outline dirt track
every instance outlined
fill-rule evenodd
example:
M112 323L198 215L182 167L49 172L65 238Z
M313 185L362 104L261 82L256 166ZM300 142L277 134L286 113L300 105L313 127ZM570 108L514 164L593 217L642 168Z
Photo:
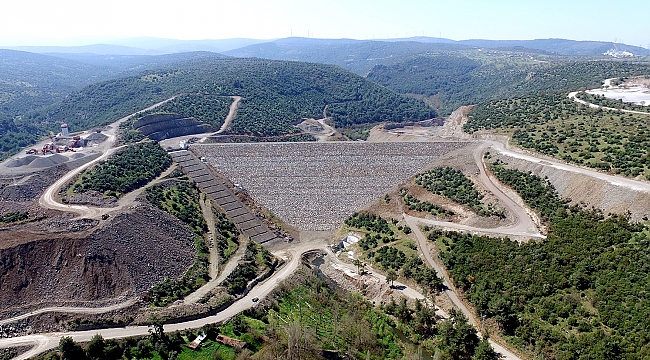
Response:
M638 114L645 115L650 115L650 113L646 112L637 111L624 109L617 109L609 107L605 107L594 104L577 98L576 95L581 91L576 91L568 94L569 98L578 103L582 104L591 108L599 108L611 111L618 111L626 113ZM612 79L613 80L617 78L612 78L604 80L604 87L611 88L615 88L611 84Z
M220 134L230 129L233 120L236 116L237 112L237 110L241 102L242 98L241 96L232 96L233 101L230 106L229 108L229 112L225 119L223 124L219 130L214 134Z
M104 153L99 157L89 162L82 166L70 171L45 190L39 201L40 205L45 208L67 212L76 212L80 217L91 218L99 218L108 212L116 210L115 208L101 208L78 205L63 204L57 201L57 195L61 187L70 181L76 176L86 169L98 162L103 161L116 151L122 147L113 148L119 127L121 123L140 113L151 110L177 97L177 95L146 108L118 120L110 125L110 129L106 133L108 139L103 143Z
M468 320L476 329L480 329L480 321L463 301L458 297L454 286L443 266L433 259L428 246L428 241L420 229L418 223L423 220L415 218L406 215L405 220L408 226L413 230L420 252L424 258L426 264L431 267L436 271L438 277L442 278L447 289L445 293L457 308L461 310ZM521 359L517 355L492 339L488 340L497 353L501 353L503 359Z

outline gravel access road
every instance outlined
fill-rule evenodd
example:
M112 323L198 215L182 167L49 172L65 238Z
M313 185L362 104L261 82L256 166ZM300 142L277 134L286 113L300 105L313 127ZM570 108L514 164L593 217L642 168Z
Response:
M576 91L568 94L569 98L578 103L582 104L591 108L601 108L607 110L614 111L618 111L626 113L638 114L645 115L650 115L650 113L632 110L622 109L618 109L609 107L605 107L588 102L580 99L575 96L581 91ZM618 78L611 78L604 81L604 87L609 88L615 88L611 85L611 81Z
M278 283L290 276L298 267L301 263L301 255L307 251L322 248L323 244L309 244L298 244L295 249L290 249L282 254L290 254L286 263L269 278L256 286L245 296L220 313L199 319L178 323L164 325L164 331L171 332L191 328L199 328L207 324L225 321L256 304L251 300L256 297L261 299L270 293L276 287ZM100 334L106 339L123 338L133 336L148 335L149 328L145 326L129 326L113 328L72 332L59 332L0 339L0 348L5 348L26 345L35 345L34 348L14 358L14 360L24 360L57 347L61 337L69 336L78 342L88 342L95 334ZM92 309L86 309L87 313Z
M436 271L438 277L442 278L444 285L448 288L445 292L456 307L461 310L470 323L480 332L481 326L480 322L469 309L469 307L457 296L455 288L443 266L435 260L428 249L427 239L420 229L418 224L424 219L420 219L405 215L405 220L408 226L412 229L417 241L418 248L424 259L425 263ZM500 344L495 342L493 339L488 339L494 350L502 355L501 359L505 359L520 360L521 358Z
M104 152L101 156L77 168L70 171L46 189L39 200L39 204L44 208L69 212L79 213L79 217L94 218L98 218L107 213L116 210L116 208L102 208L79 205L63 204L58 201L57 196L60 188L86 169L97 163L106 159L117 150L125 146L117 147L113 147L117 136L117 132L121 123L140 113L151 110L177 97L177 95L155 104L147 108L122 118L111 124L109 130L102 132L109 137L102 144L101 150Z

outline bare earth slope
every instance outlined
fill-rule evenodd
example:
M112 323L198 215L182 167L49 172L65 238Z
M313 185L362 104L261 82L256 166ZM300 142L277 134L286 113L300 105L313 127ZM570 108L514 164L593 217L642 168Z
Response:
M49 239L30 242L0 250L0 301L3 305L0 311L0 318L14 316L34 308L57 305L71 305L100 306L142 293L166 277L177 278L192 264L195 254L192 234L182 222L168 214L147 205L138 205L121 214L117 215L104 225L84 236L72 234L66 236L54 235Z

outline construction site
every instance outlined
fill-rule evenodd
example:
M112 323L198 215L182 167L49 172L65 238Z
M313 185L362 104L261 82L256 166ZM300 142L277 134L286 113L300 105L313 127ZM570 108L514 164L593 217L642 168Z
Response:
M402 240L419 253L427 265L444 275L444 271L431 255L435 250L421 232L422 226L507 237L521 242L546 238L545 230L534 213L513 190L500 183L490 173L483 158L487 150L514 168L546 176L564 197L570 197L574 203L585 202L604 211L629 212L633 219L647 218L650 188L647 184L623 180L591 170L573 168L548 158L539 158L513 150L488 133L470 137L460 131L467 109L460 109L441 126L378 126L372 129L369 141L235 144L204 144L184 138L166 139L167 144L183 142L184 146L167 150L174 163L149 182L120 197L108 207L90 203L64 203L60 191L78 179L80 173L109 158L116 150L116 132L121 120L103 129L71 134L62 126L62 132L0 164L0 214L27 212L27 219L0 227L0 303L0 338L13 339L32 334L67 331L80 341L87 341L94 329L107 328L103 334L138 335L147 334L146 323L152 314L173 322L167 329L181 329L226 320L255 304L303 264L303 253L324 255L322 272L344 289L363 291L371 301L384 302L394 296L425 299L415 282L392 287L381 270L361 279L352 262L358 259L360 234L355 234L338 256L331 251L350 235L341 231L345 219L360 211L370 212L393 222L402 232ZM453 167L469 178L489 202L503 210L503 216L478 216L471 209L414 185L414 175L440 165ZM147 197L147 189L153 185L170 188L182 176L198 190L205 230L200 234L180 218L158 208ZM150 306L152 287L180 279L193 268L202 250L209 259L210 278L193 292L159 308ZM248 241L261 245L271 253L271 265L247 280L242 293L230 294L225 281L243 262ZM220 264L215 242L221 236L215 228L214 214L225 217L235 227L240 247L225 264ZM442 319L451 308L460 308L474 326L478 326L477 316L455 295L453 284L446 278L447 290L436 297ZM455 214L449 218L406 209L402 196L405 191ZM23 353L21 359L56 346L59 336L49 335L38 347ZM223 337L224 343L238 345ZM596 190L585 191L585 184Z

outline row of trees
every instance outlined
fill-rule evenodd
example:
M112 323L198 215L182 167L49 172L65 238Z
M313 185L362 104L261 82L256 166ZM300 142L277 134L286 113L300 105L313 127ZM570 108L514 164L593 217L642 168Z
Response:
M19 212L8 212L3 215L0 215L0 224L7 224L21 221L26 220L30 217L28 212L17 211Z
M355 213L345 220L346 225L354 228L363 229L367 231L383 234L390 236L392 236L394 233L389 224L386 220L379 216L371 213Z
M182 298L186 295L197 289L209 280L209 250L206 245L204 235L207 230L207 225L203 217L199 204L200 192L194 183L182 176L177 180L172 180L166 183L153 185L146 189L146 198L154 206L175 216L187 224L194 234L194 241L197 252L195 262L181 278L177 279L166 278L163 282L153 287L149 293L149 300L153 305L162 306ZM176 172L175 176L183 173Z
M229 294L234 295L241 294L246 288L249 282L254 279L273 264L274 260L273 256L263 246L249 240L244 256L239 262L237 266L227 277L224 281L223 286L227 287Z
M482 216L502 215L502 213L490 206L486 207L482 202L483 196L477 189L472 181L464 175L462 171L454 169L450 167L439 167L416 175L415 182L417 185L421 186L435 194L446 197L460 204L466 205L478 214Z
M440 206L429 202L420 200L409 194L406 189L400 189L400 193L405 205L411 210L430 213L430 214L435 216L446 217L453 216L455 213Z
M231 256L232 256L239 246L239 232L235 226L227 217L225 213L216 211L215 214L216 218L215 225L217 232L216 246L219 253L219 264L225 264Z

